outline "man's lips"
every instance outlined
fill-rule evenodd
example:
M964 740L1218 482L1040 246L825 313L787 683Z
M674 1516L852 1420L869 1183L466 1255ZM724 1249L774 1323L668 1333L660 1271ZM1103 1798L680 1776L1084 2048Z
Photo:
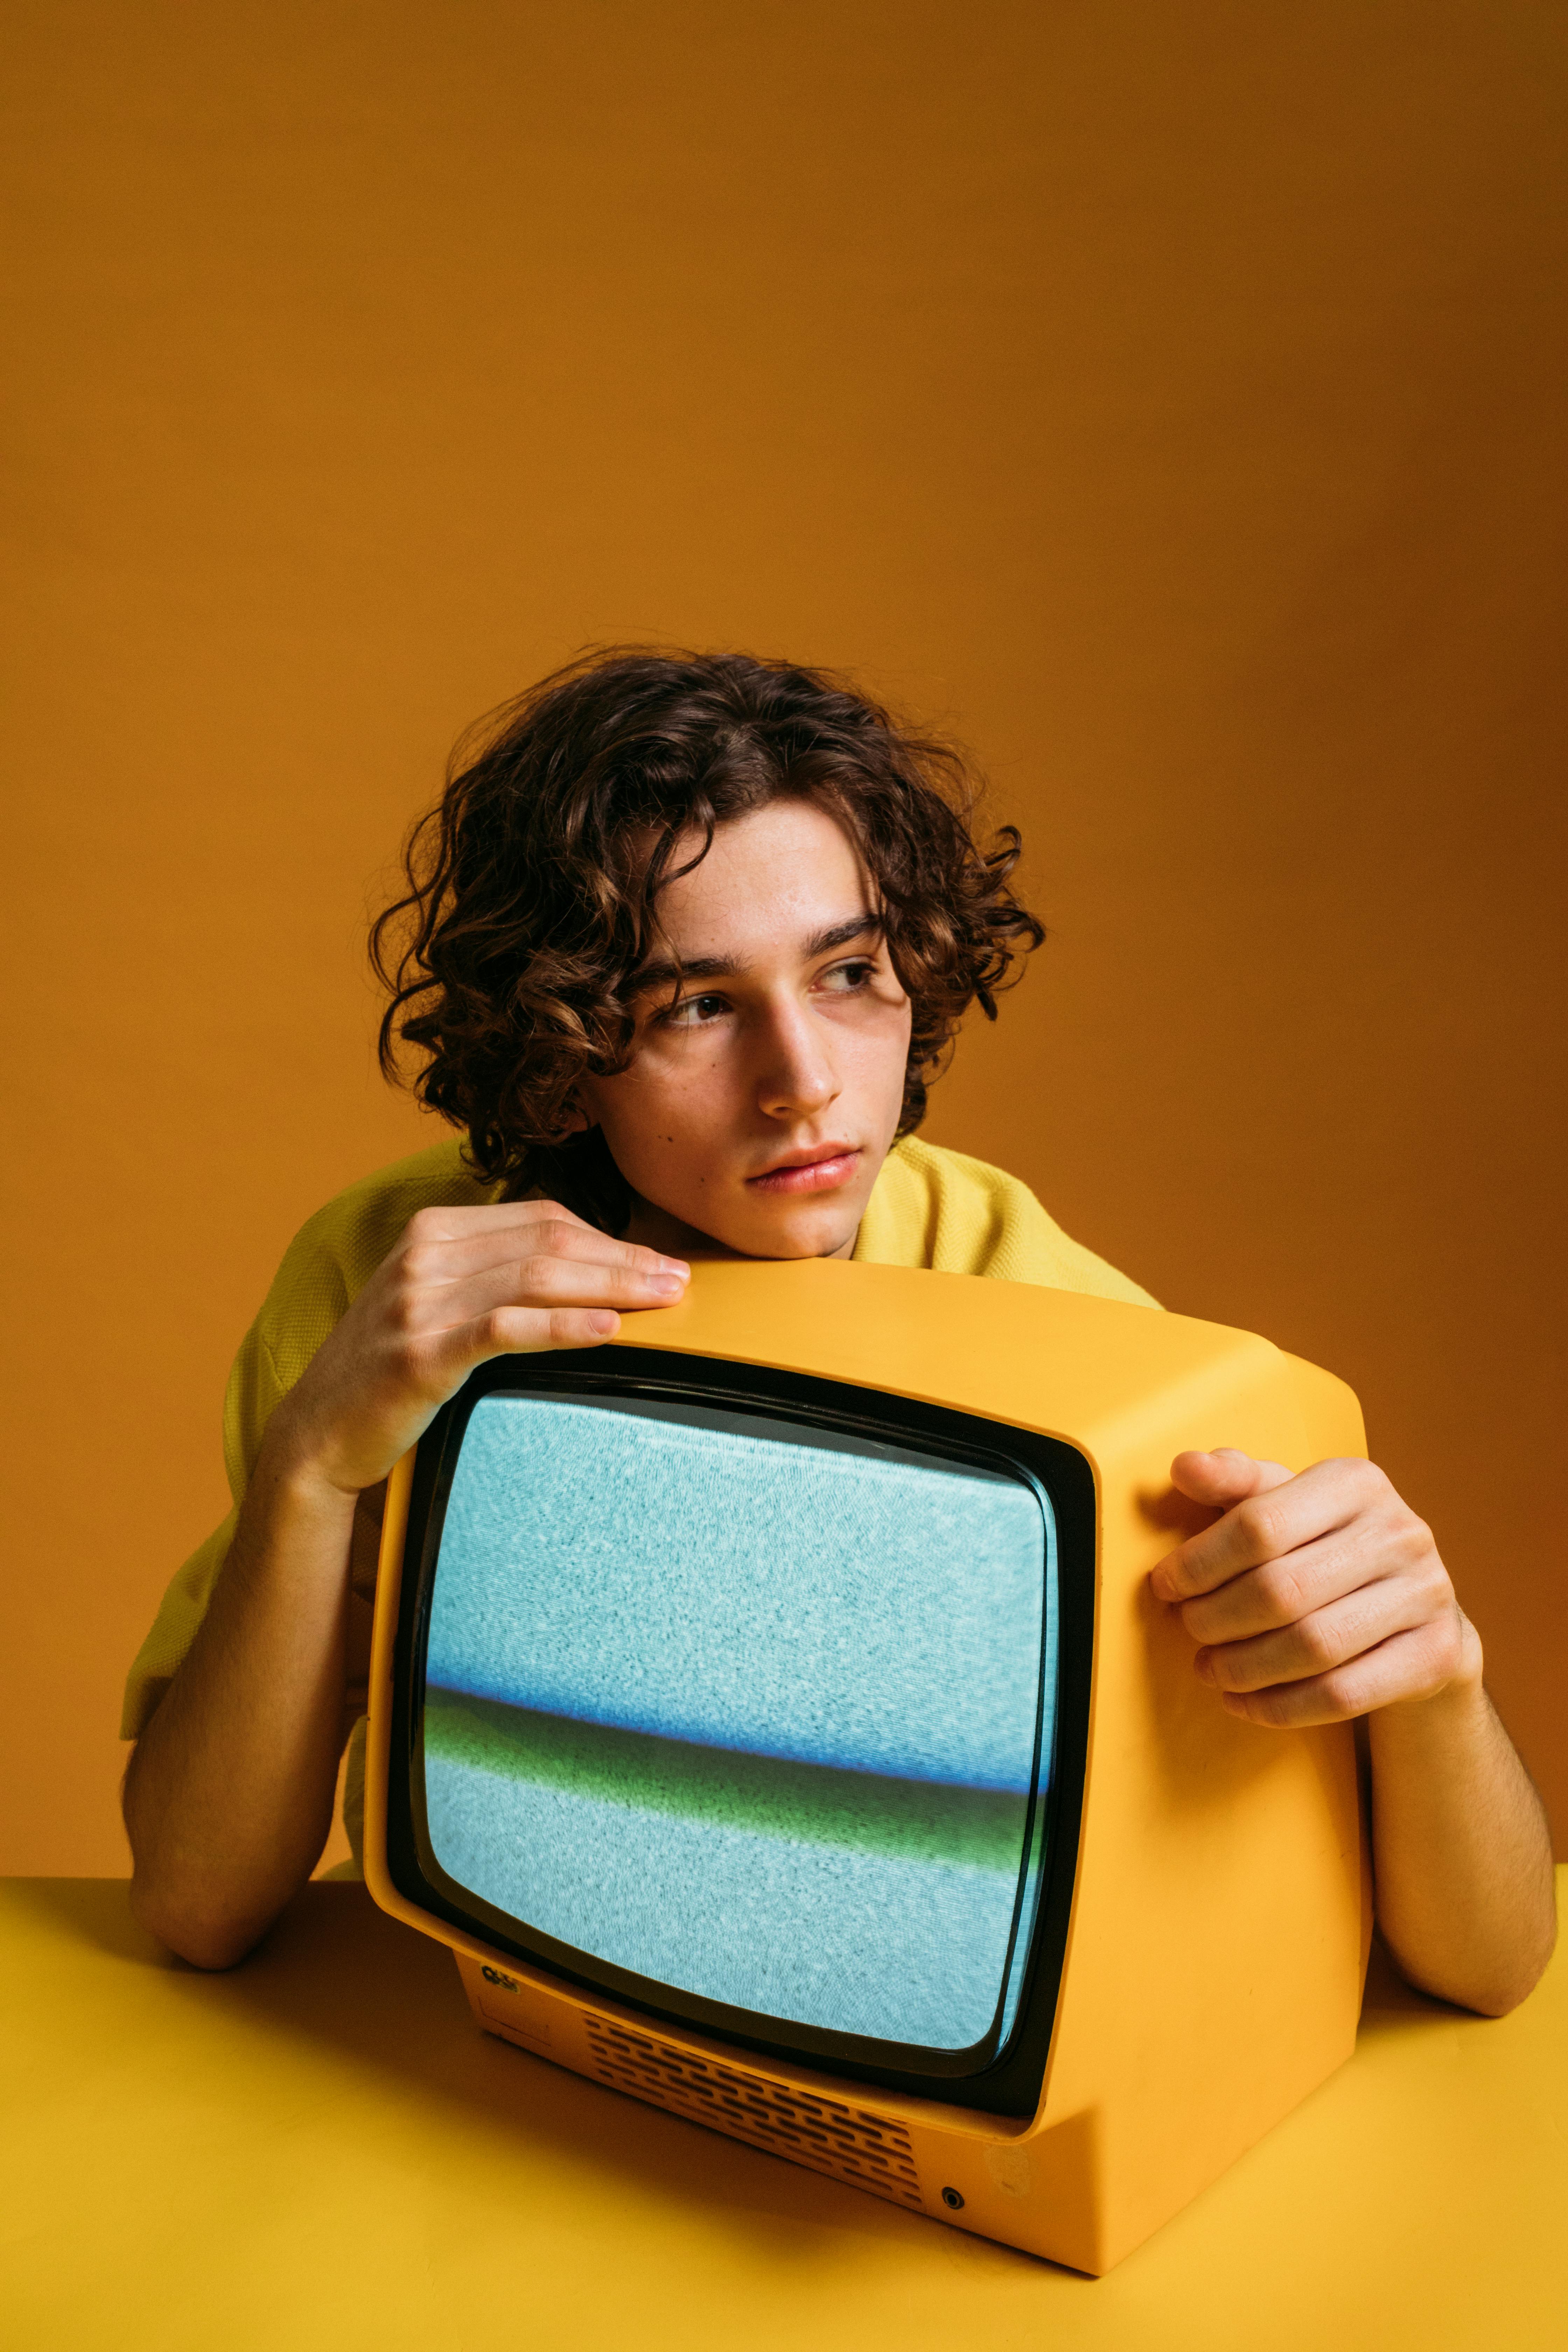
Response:
M859 1147L828 1146L810 1152L792 1154L764 1172L747 1180L747 1189L771 1194L805 1194L836 1188L849 1181L857 1170L860 1155Z

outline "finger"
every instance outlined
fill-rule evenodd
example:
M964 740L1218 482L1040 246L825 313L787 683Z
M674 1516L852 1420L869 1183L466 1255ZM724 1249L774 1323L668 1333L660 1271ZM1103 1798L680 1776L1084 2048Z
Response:
M1255 1457L1235 1447L1219 1447L1205 1452L1192 1450L1177 1454L1171 1465L1172 1483L1189 1499L1226 1508L1253 1494L1266 1491L1289 1480L1293 1474L1279 1463Z
M671 1305L685 1295L689 1277L674 1270L629 1261L597 1261L542 1254L494 1269L462 1286L465 1299L471 1295L479 1308L499 1305L638 1308Z
M433 1351L436 1370L449 1391L456 1388L473 1367L501 1355L595 1347L615 1338L620 1328L620 1316L608 1307L559 1307L544 1309L502 1307L443 1334Z
M1232 1506L1215 1523L1169 1553L1152 1572L1151 1583L1158 1599L1183 1602L1326 1535L1347 1522L1365 1496L1353 1463L1329 1461L1279 1481Z
M674 1276L644 1276L628 1269L579 1265L557 1258L510 1263L451 1285L421 1289L399 1300L395 1321L398 1332L417 1345L446 1332L464 1329L501 1310L550 1312L569 1309L623 1311L647 1310L677 1304L687 1286Z
M531 1230L534 1254L546 1254L587 1264L601 1265L638 1274L675 1274L684 1283L690 1275L690 1263L637 1244L616 1239L592 1227L547 1218Z
M1384 1579L1359 1589L1289 1624L1249 1639L1231 1641L1199 1648L1194 1658L1194 1672L1218 1690L1245 1692L1318 1675L1344 1664L1389 1638L1423 1622L1431 1612L1419 1587Z
M1413 1545L1391 1548L1385 1529L1372 1515L1359 1511L1328 1535L1236 1576L1212 1591L1179 1604L1183 1625L1196 1643L1208 1644L1236 1643L1286 1627L1359 1590L1414 1567L1416 1557Z
M404 1230L403 1239L462 1241L478 1233L514 1230L538 1221L541 1216L552 1216L587 1231L597 1231L562 1204L539 1199L470 1204L433 1204L416 1213Z
M1288 1481L1291 1474L1284 1465L1253 1457L1236 1448L1222 1447L1205 1452L1191 1449L1175 1456L1171 1466L1172 1486L1187 1499L1209 1506L1221 1515L1238 1501ZM1150 1577L1156 1597L1167 1601L1179 1600L1188 1588L1183 1579L1183 1562L1174 1552L1158 1563Z
M1266 1728L1297 1728L1351 1720L1386 1706L1435 1696L1458 1672L1462 1633L1438 1622L1395 1633L1376 1648L1323 1674L1246 1693L1227 1691L1220 1695L1226 1712Z
M490 1268L517 1263L520 1257L549 1255L632 1272L675 1275L683 1284L690 1273L686 1262L604 1234L548 1202L521 1204L533 1213L524 1218L483 1212L500 1221L471 1224L462 1232L446 1234L415 1220L405 1233L395 1272L420 1286L441 1286Z

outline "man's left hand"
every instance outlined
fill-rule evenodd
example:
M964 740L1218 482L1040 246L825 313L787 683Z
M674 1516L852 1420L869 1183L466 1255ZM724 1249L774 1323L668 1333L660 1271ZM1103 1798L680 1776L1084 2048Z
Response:
M1297 1475L1232 1448L1179 1454L1172 1465L1172 1480L1184 1496L1219 1510L1217 1520L1163 1559L1150 1577L1155 1597L1177 1607L1187 1633L1200 1644L1193 1664L1230 1712L1265 1727L1289 1727L1346 1720L1399 1703L1429 1699L1457 1682L1480 1681L1480 1640L1459 1609L1429 1528L1404 1503L1382 1471L1362 1458L1328 1459Z

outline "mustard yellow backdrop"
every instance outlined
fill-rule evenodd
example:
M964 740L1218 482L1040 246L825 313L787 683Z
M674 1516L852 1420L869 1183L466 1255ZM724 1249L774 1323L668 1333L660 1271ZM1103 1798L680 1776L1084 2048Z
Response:
M362 914L459 726L586 642L632 636L752 646L840 665L970 741L1028 840L1030 886L1055 934L1029 982L940 1090L929 1131L1025 1175L1067 1227L1180 1308L1258 1328L1354 1384L1376 1455L1437 1528L1530 1764L1568 1815L1561 1554L1561 963L1566 18L1531 0L939 5L932 0L584 1L16 0L0 151L11 236L6 1074L7 1079L5 1868L119 1871L117 1687L167 1574L222 1512L218 1401L230 1352L290 1231L332 1189L421 1139L421 1122L372 1076Z

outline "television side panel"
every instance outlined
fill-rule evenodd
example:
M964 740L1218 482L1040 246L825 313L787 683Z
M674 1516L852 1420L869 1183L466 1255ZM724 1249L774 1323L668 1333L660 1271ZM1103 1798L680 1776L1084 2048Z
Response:
M1309 1361L1286 1353L1302 1412L1305 1442L1303 1465L1334 1458L1365 1457L1367 1450L1363 1417L1359 1401L1347 1383ZM1364 1737L1359 1737L1355 1750L1358 1769L1353 1780L1341 1743L1336 1754L1331 1801L1342 1816L1354 1811L1354 1833L1360 1853L1360 1969L1363 1989L1374 1925L1374 1902L1370 1832L1370 1780Z
M1194 1647L1173 1610L1153 1599L1147 1578L1160 1558L1208 1519L1172 1492L1168 1465L1177 1451L1227 1444L1299 1471L1319 1455L1313 1440L1330 1418L1317 1397L1310 1432L1297 1366L1257 1341L1081 1439L1095 1465L1100 1505L1094 1684L1079 1873L1061 2002L1038 2127L1046 2132L1077 2115L1095 2114L1100 2180L1094 2243L1073 2260L1096 2272L1110 2266L1216 2176L1351 2053L1359 2011L1363 1941L1363 1866L1350 1727L1279 1732L1233 1718L1191 1669Z

